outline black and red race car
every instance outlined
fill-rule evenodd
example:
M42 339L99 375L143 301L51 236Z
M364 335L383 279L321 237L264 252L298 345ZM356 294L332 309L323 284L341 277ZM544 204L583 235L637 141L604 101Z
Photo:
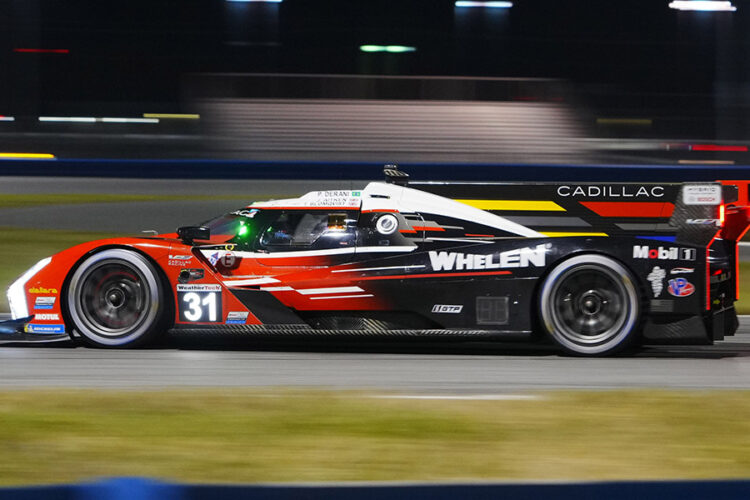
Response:
M636 343L711 343L735 332L738 271L737 242L748 228L748 181L723 181L712 183L617 184L607 183L536 184L480 183L409 183L405 173L388 166L385 182L372 182L361 190L313 191L299 198L258 202L202 224L180 228L176 234L102 240L79 245L40 261L11 285L8 294L14 320L0 324L0 340L68 340L72 335L95 347L129 347L145 344L171 329L256 334L363 334L488 337L500 340L549 336L564 350L581 355L604 355Z

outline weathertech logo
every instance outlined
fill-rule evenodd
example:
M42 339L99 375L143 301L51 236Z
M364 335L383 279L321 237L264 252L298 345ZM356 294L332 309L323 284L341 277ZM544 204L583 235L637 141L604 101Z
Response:
M430 251L429 255L432 268L436 271L491 269L514 268L523 268L531 266L541 267L545 266L546 252L551 244L541 244L531 248L526 248L491 254L468 254L455 252L435 251Z
M638 259L676 260L688 260L693 261L696 257L696 250L691 248L665 247L660 246L655 248L647 246L635 245L633 248L633 258Z

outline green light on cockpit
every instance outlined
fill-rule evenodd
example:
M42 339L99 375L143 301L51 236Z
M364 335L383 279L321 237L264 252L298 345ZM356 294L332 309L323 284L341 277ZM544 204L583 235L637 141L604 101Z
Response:
M244 236L248 234L249 230L249 229L247 226L243 225L241 225L238 232L238 236Z

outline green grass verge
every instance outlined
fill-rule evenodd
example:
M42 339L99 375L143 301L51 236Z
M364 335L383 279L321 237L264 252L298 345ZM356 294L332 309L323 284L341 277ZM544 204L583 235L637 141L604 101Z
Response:
M35 206L98 203L172 201L186 201L237 200L248 201L248 196L244 195L157 195L122 194L83 193L85 194L4 194L0 195L0 208L18 208Z
M665 478L725 478L750 476L750 391L725 391L709 393L642 391L574 392L547 394L538 400L503 401L384 400L346 393L228 390L219 389L184 391L8 391L0 393L0 485L75 481L104 476L142 476L194 482L254 482L400 480L444 481L464 479L589 480Z

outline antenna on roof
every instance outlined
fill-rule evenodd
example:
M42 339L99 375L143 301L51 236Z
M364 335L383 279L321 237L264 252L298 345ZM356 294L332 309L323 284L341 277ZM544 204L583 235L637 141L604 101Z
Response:
M397 164L385 164L383 170L385 177L386 182L395 184L400 186L404 186L408 185L409 175L399 169Z

